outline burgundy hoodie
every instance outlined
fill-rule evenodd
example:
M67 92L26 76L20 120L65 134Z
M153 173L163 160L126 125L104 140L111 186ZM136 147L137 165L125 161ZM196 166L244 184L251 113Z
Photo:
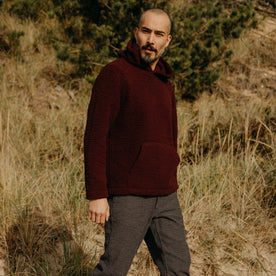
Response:
M173 73L169 65L161 57L153 72L150 67L143 64L140 58L138 45L132 39L128 44L126 50L119 53L120 57L103 68L95 82L88 111L87 122L84 140L85 172L86 195L88 199L106 198L110 195L125 195L129 194L146 196L161 195L166 195L176 191L178 186L176 176L177 166L179 162L179 157L177 153L177 125L176 108L174 91L168 79Z

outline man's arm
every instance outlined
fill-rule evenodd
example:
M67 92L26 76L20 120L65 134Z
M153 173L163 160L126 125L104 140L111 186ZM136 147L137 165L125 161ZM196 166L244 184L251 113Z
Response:
M93 87L93 90L88 110L86 128L84 138L84 151L86 196L89 201L89 216L91 220L103 224L108 219L109 213L109 209L107 200L108 194L106 174L106 161L107 141L110 129L119 111L120 105L121 83L119 74L114 66L107 65L100 73Z

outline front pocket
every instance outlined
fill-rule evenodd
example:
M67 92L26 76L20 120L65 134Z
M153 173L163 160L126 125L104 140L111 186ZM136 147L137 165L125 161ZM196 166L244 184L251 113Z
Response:
M144 187L150 189L157 190L167 189L171 186L170 179L174 176L176 176L176 172L179 161L179 157L174 147L170 145L162 143L150 142L144 142L141 147L135 162L131 168L129 172L129 184L131 187L139 189L139 188Z

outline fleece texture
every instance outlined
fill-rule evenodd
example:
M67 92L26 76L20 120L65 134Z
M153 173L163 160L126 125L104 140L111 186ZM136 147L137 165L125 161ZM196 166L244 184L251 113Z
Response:
M170 67L162 57L153 72L150 66L143 64L140 58L139 47L132 39L128 44L126 50L119 52L119 58L104 67L97 78L94 85L88 111L86 128L84 138L85 176L86 196L89 200L109 197L109 195L139 195L148 196L167 195L176 191L178 186L176 175L179 158L177 151L177 124L176 107L174 91L169 79L173 73Z

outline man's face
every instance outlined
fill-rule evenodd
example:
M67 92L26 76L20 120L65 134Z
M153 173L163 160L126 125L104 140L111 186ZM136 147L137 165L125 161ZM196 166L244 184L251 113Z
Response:
M151 65L152 69L154 69L160 57L170 42L172 37L169 33L170 31L170 21L166 14L158 14L150 12L146 12L142 17L140 21L139 27L135 28L134 32L136 40L140 50L141 59L146 63Z

